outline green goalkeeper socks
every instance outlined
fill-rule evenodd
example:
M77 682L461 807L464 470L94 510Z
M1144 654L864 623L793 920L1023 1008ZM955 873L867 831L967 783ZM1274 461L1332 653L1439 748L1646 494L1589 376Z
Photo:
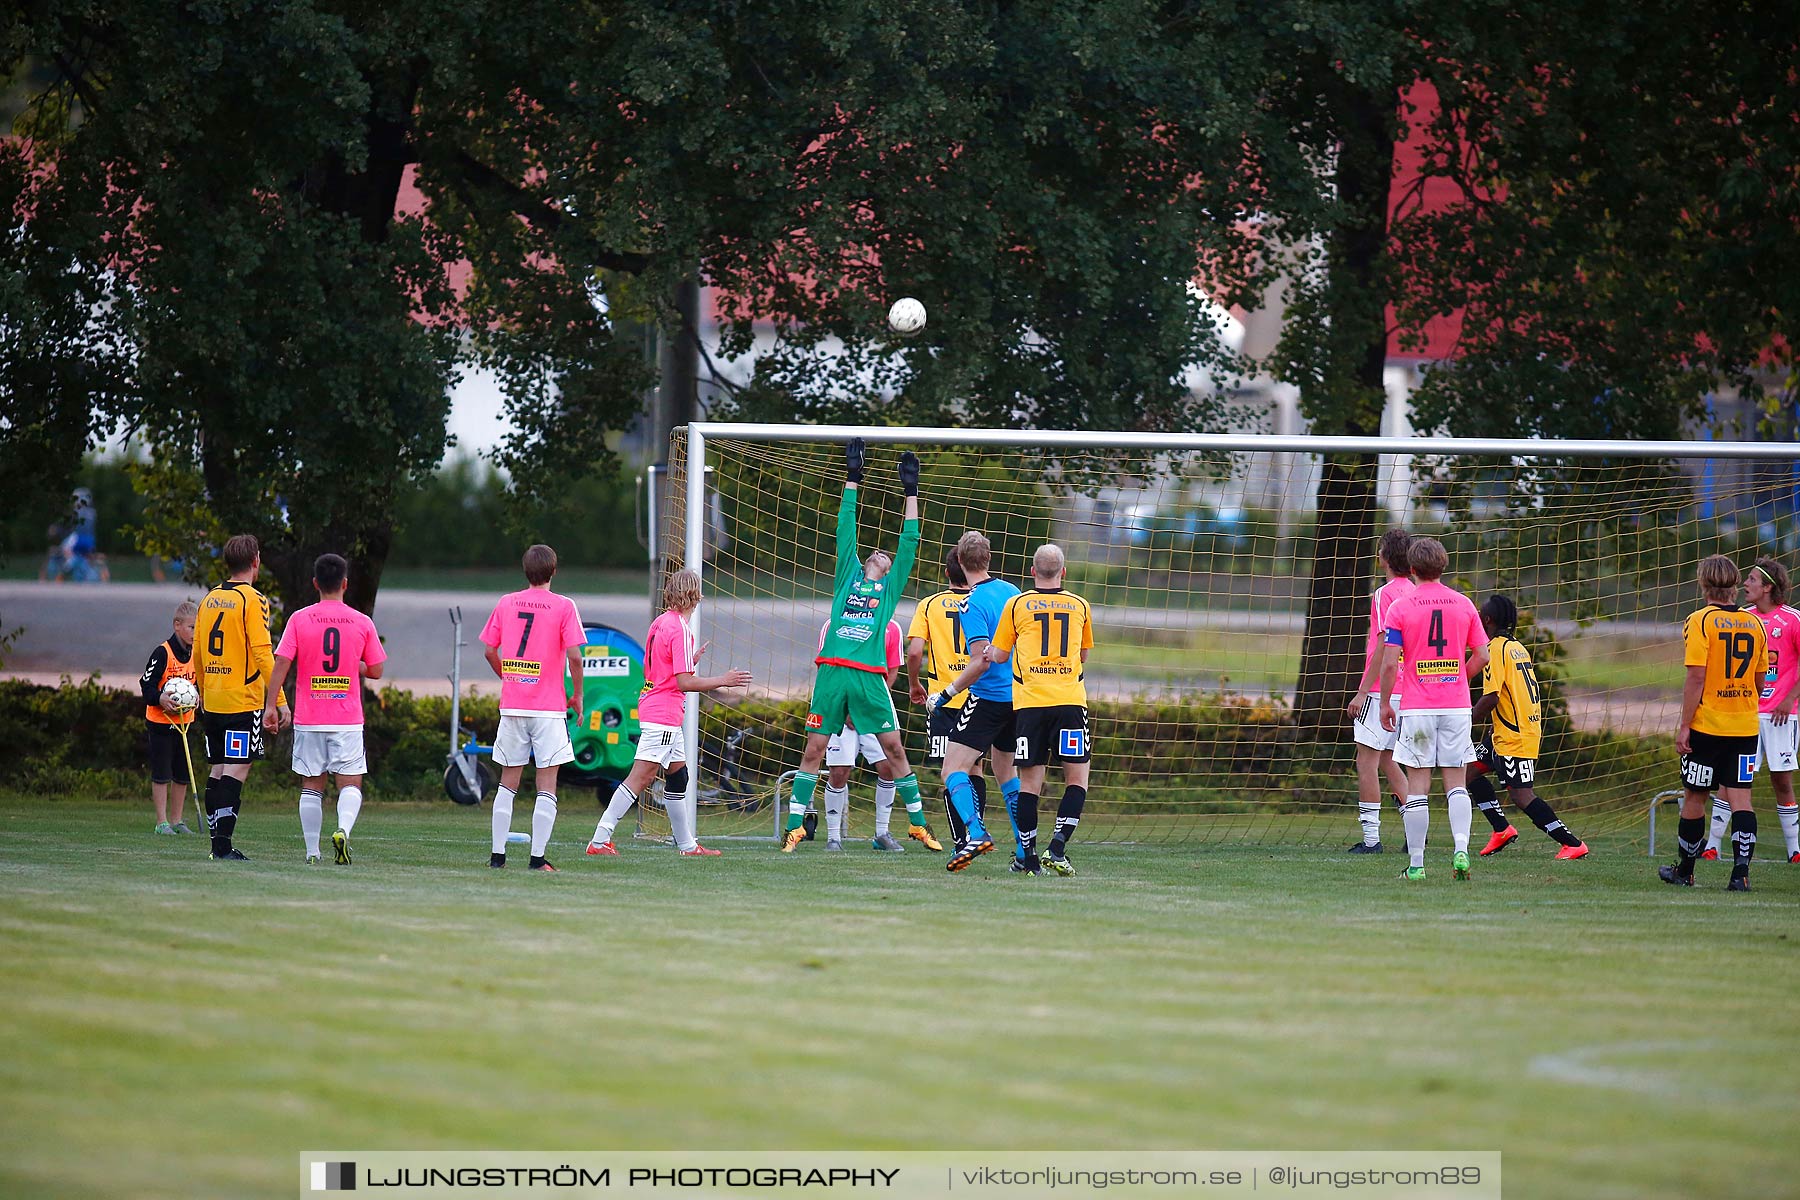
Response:
M817 783L816 773L802 771L797 773L792 784L788 813L785 829L792 830L801 827L805 815L811 804ZM916 795L916 780L913 788Z
M905 807L910 825L917 827L926 826L927 822L923 808L923 804L916 773L910 773L894 782L898 795Z

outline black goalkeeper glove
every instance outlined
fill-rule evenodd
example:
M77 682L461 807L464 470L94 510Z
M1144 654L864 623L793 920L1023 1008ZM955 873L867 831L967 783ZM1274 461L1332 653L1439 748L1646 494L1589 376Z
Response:
M918 486L920 470L920 463L915 453L907 451L900 456L898 472L905 496L915 498L918 494Z
M845 453L846 463L846 477L848 482L860 484L862 480L865 458L865 447L863 439L859 437L850 440L847 444Z

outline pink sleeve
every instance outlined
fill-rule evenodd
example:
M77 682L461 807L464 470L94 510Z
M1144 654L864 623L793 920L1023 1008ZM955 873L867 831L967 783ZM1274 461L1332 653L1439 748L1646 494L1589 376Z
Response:
M1472 600L1465 597L1466 606L1469 612L1469 623L1467 633L1467 647L1471 650L1483 649L1487 644L1487 640L1478 609Z
M490 647L497 648L500 644L501 639L500 624L500 607L498 603L487 621L479 637L480 642Z
M894 670L899 668L903 662L901 630L896 622L890 621L887 628L887 664L889 670Z
M562 647L566 649L583 646L587 637L577 608L572 600L567 600L562 633Z
M284 628L280 641L274 652L275 656L287 658L293 660L295 656L295 622L290 619Z
M667 666L671 656L671 652L667 644L669 640L666 630L653 629L649 641L649 647L645 664L646 680L653 685L671 677Z
M370 666L378 665L386 661L387 655L372 620L364 620L365 639L363 655L363 662Z

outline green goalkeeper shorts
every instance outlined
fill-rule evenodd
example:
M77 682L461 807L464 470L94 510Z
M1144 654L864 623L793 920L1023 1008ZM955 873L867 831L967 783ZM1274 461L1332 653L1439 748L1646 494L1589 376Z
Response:
M897 717L884 674L828 663L819 665L806 724L807 731L834 735L848 723L860 734L878 735L898 729Z

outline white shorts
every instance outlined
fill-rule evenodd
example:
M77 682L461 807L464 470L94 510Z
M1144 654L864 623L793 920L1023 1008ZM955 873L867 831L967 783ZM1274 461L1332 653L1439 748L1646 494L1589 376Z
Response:
M688 759L685 751L685 732L682 727L653 724L642 724L634 758L639 761L649 761L666 768L673 762L687 763Z
M1395 761L1406 767L1419 768L1446 767L1463 767L1475 757L1471 734L1471 716L1468 711L1449 713L1400 714L1397 740L1394 751Z
M500 767L521 767L532 763L541 768L559 766L573 760L574 752L568 735L566 716L549 713L525 716L502 713L493 748L493 762Z
M1770 714L1760 716L1759 759L1761 767L1771 773L1792 772L1800 768L1800 715L1790 715L1783 725L1775 726Z
M847 725L837 734L832 736L828 742L825 761L828 767L854 766L859 753L866 763L872 766L885 760L885 754L881 748L878 736L871 734L858 734L851 725Z
M292 768L295 774L309 778L327 774L362 775L367 773L363 730L296 730L293 735Z
M1398 736L1398 731L1391 732L1383 728L1381 720L1381 699L1378 693L1370 693L1353 724L1353 738L1356 744L1382 751L1394 750ZM1395 707L1397 713L1401 711L1396 698Z

